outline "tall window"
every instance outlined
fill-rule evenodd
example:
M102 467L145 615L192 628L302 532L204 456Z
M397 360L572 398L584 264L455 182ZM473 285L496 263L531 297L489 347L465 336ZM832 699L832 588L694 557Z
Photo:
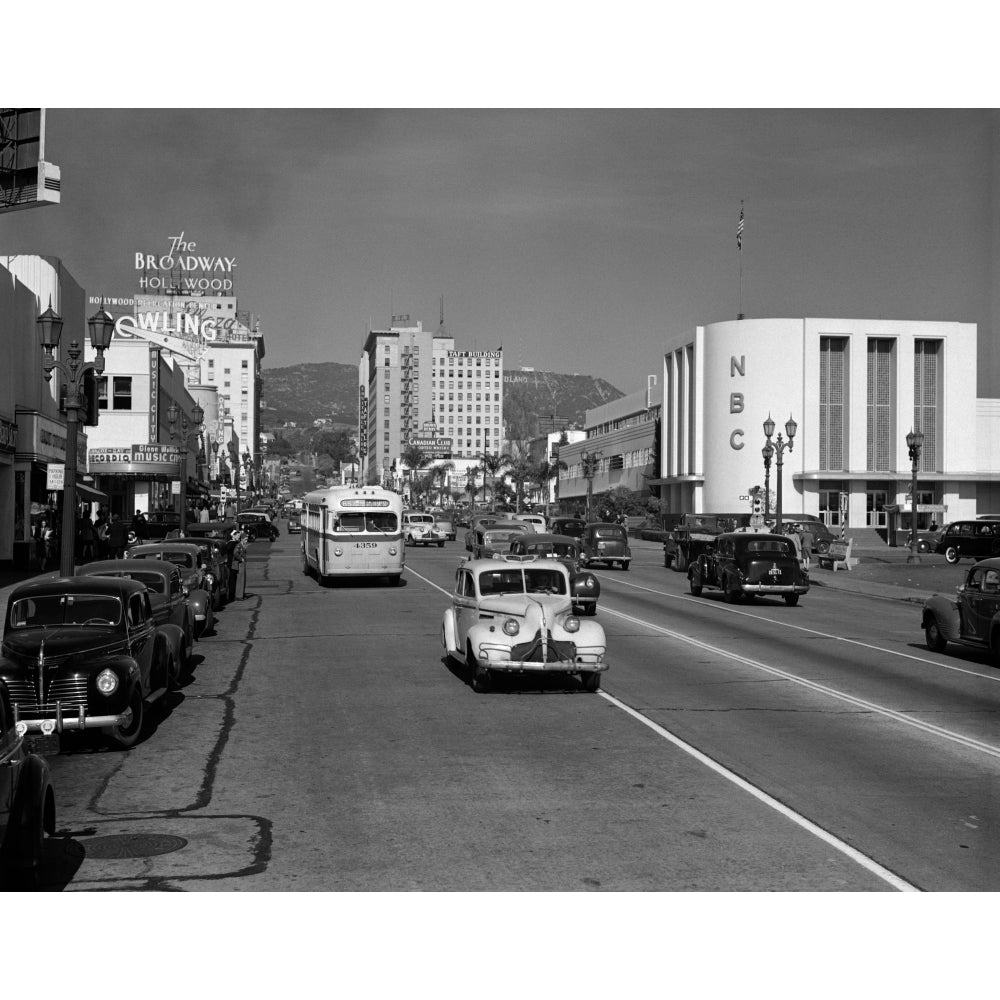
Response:
M868 340L867 351L867 466L869 470L889 471L893 466L894 448L893 403L895 395L894 362L895 341L887 338L873 338Z
M845 453L845 414L847 410L846 388L847 384L848 338L836 337L822 337L820 343L819 429L820 433L819 454L819 468L825 470L842 470L846 468Z
M132 376L113 376L113 409L118 410L132 410Z
M940 370L943 343L939 340L915 340L914 345L914 406L913 427L923 432L924 436L919 465L920 470L935 472L938 468L938 429Z

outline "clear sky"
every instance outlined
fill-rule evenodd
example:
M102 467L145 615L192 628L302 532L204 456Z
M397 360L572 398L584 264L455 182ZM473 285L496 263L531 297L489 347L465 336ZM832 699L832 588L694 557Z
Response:
M617 95L621 107L600 109L323 109L64 109L76 92L66 86L49 101L46 156L62 170L62 205L0 216L0 251L57 254L90 294L124 295L137 291L135 253L166 253L170 238L184 233L204 253L237 257L235 289L241 307L259 315L267 346L266 368L313 361L357 362L369 323L384 328L395 311L436 328L443 295L447 328L462 348L505 348L505 365L602 376L627 393L644 386L646 372L659 372L665 335L706 323L745 316L833 316L960 320L988 324L992 114L989 110L627 109L626 102L645 92ZM375 100L410 104L405 56L388 43L376 47L360 72L389 74L395 89ZM175 94L170 88L158 91L131 66L121 98ZM455 81L440 103L477 98ZM745 214L742 256L735 241L742 201ZM807 97L792 85L790 64L783 99ZM728 53L701 53L697 66Z

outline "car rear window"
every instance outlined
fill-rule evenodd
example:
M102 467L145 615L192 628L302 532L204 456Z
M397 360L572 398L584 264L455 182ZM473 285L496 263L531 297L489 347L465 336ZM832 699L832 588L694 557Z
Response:
M603 527L594 529L594 537L608 539L612 538L617 539L622 539L626 537L624 529L617 527Z

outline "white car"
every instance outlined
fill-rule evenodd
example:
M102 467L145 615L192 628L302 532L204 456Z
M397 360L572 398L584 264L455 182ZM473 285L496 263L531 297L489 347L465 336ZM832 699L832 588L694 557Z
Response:
M468 667L474 691L488 692L494 672L523 673L557 672L578 674L586 691L598 691L601 673L607 669L605 630L595 621L584 621L574 613L571 574L562 563L545 559L510 556L503 559L468 560L459 566L451 606L445 611L442 626L442 641L448 657Z
M412 512L404 512L402 520L402 531L404 543L410 546L435 544L443 548L446 538L446 533L437 528L434 516L426 513Z
M539 533L547 533L547 520L542 514L524 513L516 513L511 515L509 519L524 522L529 524L534 532Z

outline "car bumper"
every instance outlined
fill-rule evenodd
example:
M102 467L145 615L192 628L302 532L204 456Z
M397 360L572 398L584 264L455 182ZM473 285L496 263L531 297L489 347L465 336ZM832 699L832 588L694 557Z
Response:
M752 583L742 584L741 590L745 593L758 594L775 594L779 595L790 594L805 594L810 589L808 585L802 584L777 585L773 584Z
M478 654L480 663L491 670L506 672L553 672L606 671L610 665L604 660L605 646L576 646L573 642L562 640L551 640L544 645L536 639L510 647L492 643L480 643Z
M55 713L40 719L19 719L17 705L14 709L15 724L19 733L24 734L40 733L44 735L89 729L102 729L124 724L130 716L128 712L109 715L91 715L84 706L68 708L64 711L58 702L55 707Z

